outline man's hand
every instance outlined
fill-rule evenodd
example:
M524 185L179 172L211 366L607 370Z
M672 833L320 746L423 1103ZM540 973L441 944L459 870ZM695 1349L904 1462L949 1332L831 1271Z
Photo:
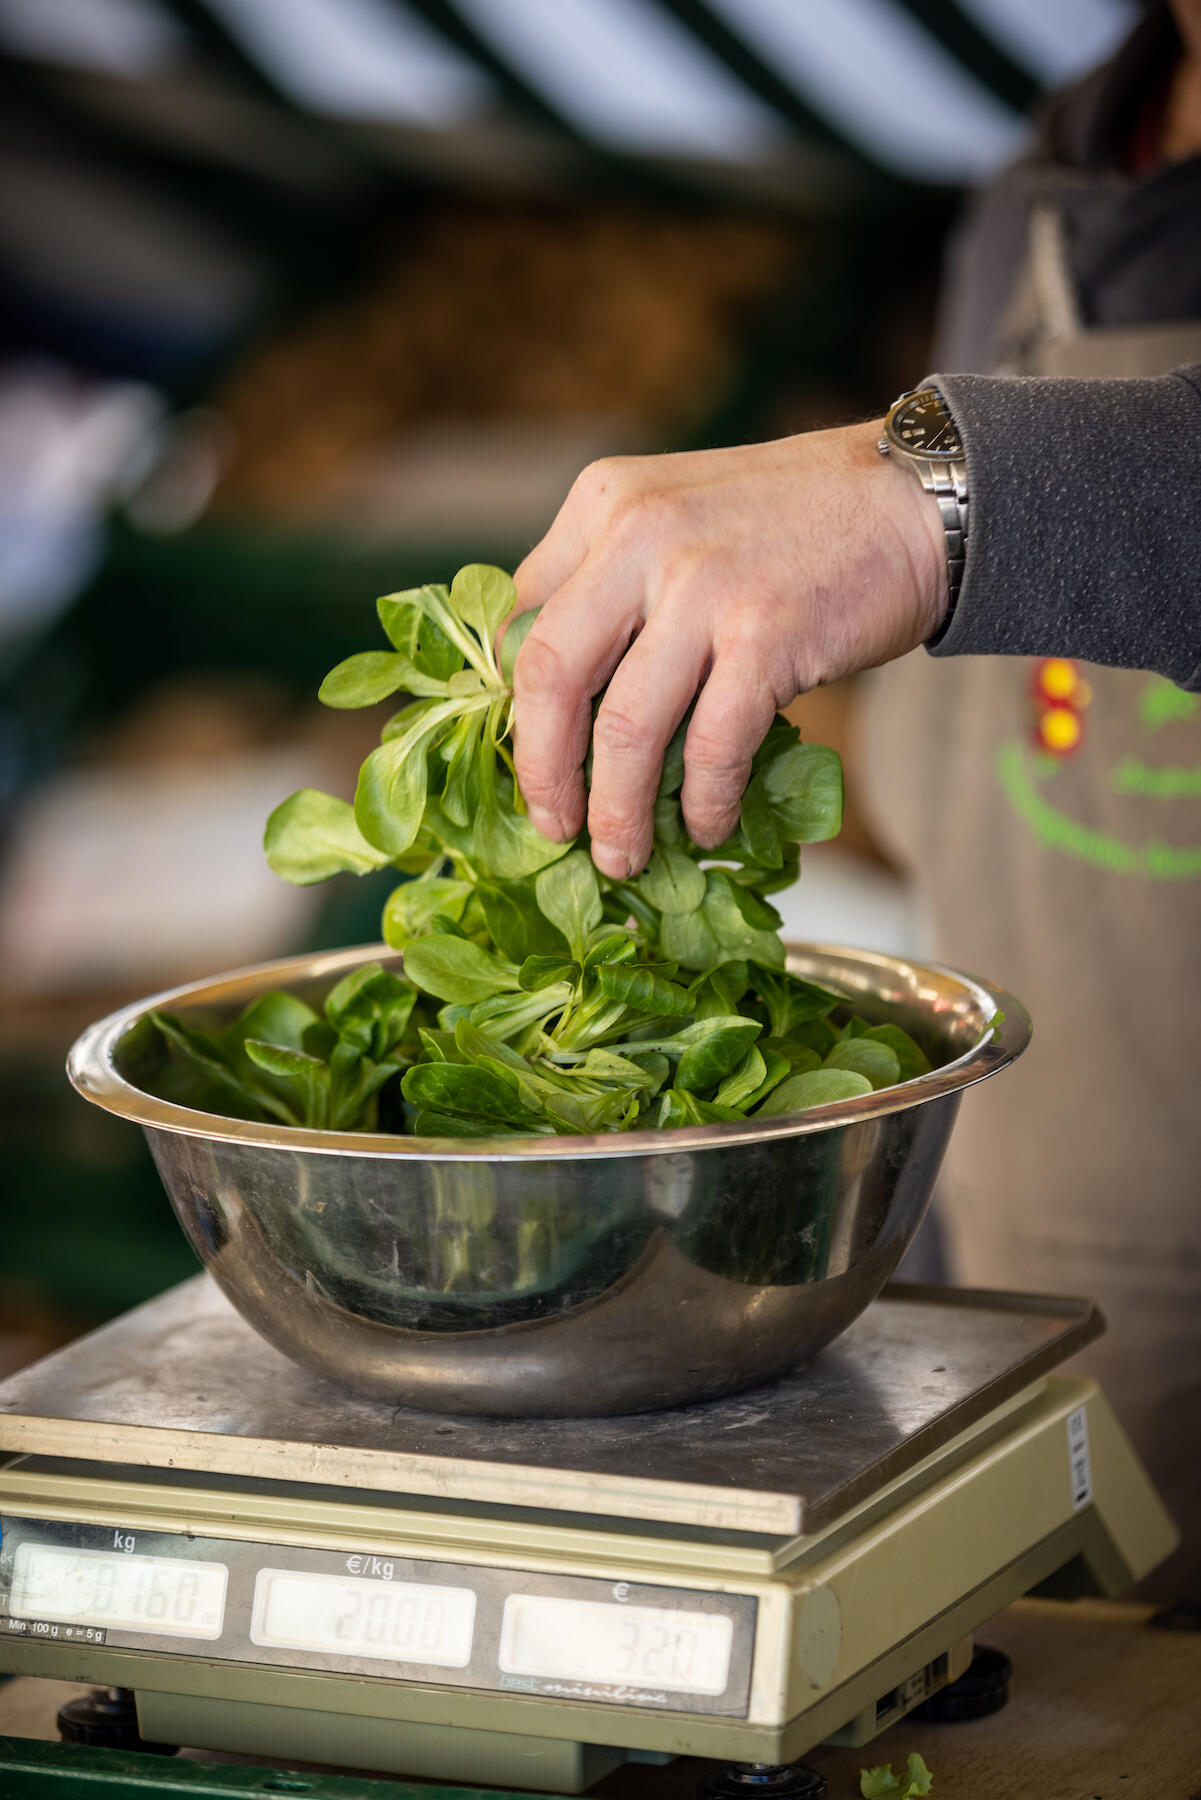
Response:
M588 746L592 698L608 684L592 733L594 761L587 813L594 861L604 873L619 880L645 866L652 844L652 810L664 749L693 700L697 701L685 744L684 819L695 842L714 847L734 830L752 756L777 710L814 686L900 656L933 635L948 602L944 540L937 505L908 471L877 455L878 423L798 436L757 446L677 455L604 459L583 470L547 535L515 572L520 608L544 607L515 661L515 762L534 826L556 841L577 833L586 818L582 765Z

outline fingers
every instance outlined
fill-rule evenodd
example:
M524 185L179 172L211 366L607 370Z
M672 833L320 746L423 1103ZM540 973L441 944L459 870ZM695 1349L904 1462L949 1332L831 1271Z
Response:
M654 802L665 748L687 710L704 675L708 654L708 639L696 628L690 633L656 614L627 652L610 681L593 728L593 764L588 816L594 862L603 873L619 881L645 867L652 847Z
M566 505L559 513L547 534L528 554L513 573L518 598L515 613L542 605L576 573L586 553L586 546L569 509Z
M617 499L628 483L631 459L605 458L586 466L579 474L547 533L519 565L514 575L518 598L517 613L544 604L577 573L590 547L603 532Z
M753 755L776 710L768 672L781 661L782 647L762 608L749 624L714 571L728 553L728 528L715 540L704 527L708 509L724 504L721 482L713 499L712 460L690 459L606 459L585 468L547 535L516 571L517 613L542 608L516 658L514 719L517 775L534 825L558 841L579 831L586 811L582 766L588 748L592 698L609 683L591 732L594 753L587 809L595 865L618 880L644 867L651 851L653 806L664 749L702 684L706 683L688 734L683 808L690 833L697 842L714 847L733 831Z
M520 632L506 658L503 648L504 642L515 621L524 614L542 606L576 573L585 554L582 537L566 505L560 512L546 536L526 557L515 571L516 604L496 633L493 649L501 668L512 664L513 657L523 638Z
M515 620L525 613L543 606L576 573L586 554L586 539L581 526L580 509L569 495L543 539L532 549L515 570L513 578L516 591L516 604L496 633L493 648L498 661L504 667L503 643ZM507 659L510 665L522 638L520 633Z
M586 814L582 767L590 741L592 697L605 685L642 620L640 602L598 581L585 566L544 604L541 614L517 656L514 688L515 768L532 824L547 837L559 841L580 831Z
M686 828L694 841L708 849L725 841L736 827L753 757L771 724L777 706L774 694L755 678L753 670L727 656L716 661L698 699L685 739L685 779L681 797Z

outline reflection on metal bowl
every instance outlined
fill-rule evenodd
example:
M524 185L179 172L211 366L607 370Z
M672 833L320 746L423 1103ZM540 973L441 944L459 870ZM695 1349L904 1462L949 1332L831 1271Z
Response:
M986 982L945 969L867 952L815 946L790 947L789 967L844 994L862 1014L897 1021L920 1040L936 1067L905 1085L787 1117L597 1137L443 1140L291 1129L188 1110L151 1092L164 1051L145 1014L160 1004L204 1022L230 1018L259 993L285 986L315 999L351 968L382 952L373 946L246 969L133 1005L88 1028L72 1050L68 1072L84 1097L142 1124L181 1225L200 1259L247 1321L287 1355L360 1392L439 1411L518 1416L580 1416L638 1411L719 1396L755 1385L810 1357L852 1322L886 1282L922 1220L964 1087L1003 1068L1024 1049L1031 1025L1018 1001Z

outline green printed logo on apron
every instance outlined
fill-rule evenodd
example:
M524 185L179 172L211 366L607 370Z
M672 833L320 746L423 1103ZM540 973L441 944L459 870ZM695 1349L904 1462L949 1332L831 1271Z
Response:
M1134 841L1075 816L1069 806L1058 804L1057 781L1068 757L1089 753L1088 711L1095 697L1077 664L1056 657L1036 663L1031 688L1032 727L1028 743L1013 737L1000 744L996 765L999 782L1011 806L1047 847L1110 872L1166 881L1201 876L1201 844L1172 843L1156 832L1156 813L1173 804L1201 798L1201 763L1181 764L1154 760L1154 741L1165 726L1193 721L1201 710L1201 700L1159 676L1145 677L1136 695L1138 736L1132 748L1105 771L1103 782L1113 795L1141 800L1140 821L1145 821L1147 832Z

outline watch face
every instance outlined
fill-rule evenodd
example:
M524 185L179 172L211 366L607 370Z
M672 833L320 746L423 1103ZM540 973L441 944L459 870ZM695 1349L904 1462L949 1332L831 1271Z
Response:
M963 456L963 448L959 434L940 395L934 389L923 389L903 400L891 415L888 425L888 434L900 447L922 455L955 458Z

